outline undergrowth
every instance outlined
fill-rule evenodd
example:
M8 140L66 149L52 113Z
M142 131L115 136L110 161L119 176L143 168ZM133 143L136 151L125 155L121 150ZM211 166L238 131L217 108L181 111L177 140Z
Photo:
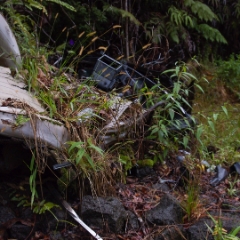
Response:
M59 68L49 65L47 59L52 52L48 45L44 46L39 45L39 33L35 31L31 32L34 23L30 16L28 18L6 8L8 14L15 17L15 27L26 26L22 32L18 31L17 38L28 39L20 47L23 55L23 65L19 73L25 80L29 90L39 99L45 108L44 114L61 122L65 125L71 136L71 141L67 142L58 155L63 156L62 160L70 161L73 166L69 169L62 169L62 175L58 182L62 191L70 186L72 182L80 184L81 192L86 182L93 194L106 195L106 189L111 191L116 181L124 181L127 171L136 165L139 160L150 159L152 166L159 161L164 161L170 148L176 150L180 147L188 148L189 143L194 132L193 126L195 122L194 118L188 116L182 107L182 103L191 109L188 99L190 92L189 86L191 81L195 81L195 85L201 89L197 78L193 72L189 72L193 65L181 62L177 63L175 69L166 71L165 74L170 74L170 78L174 79L174 84L171 92L166 90L158 83L152 88L145 88L137 93L147 100L143 103L150 109L163 101L165 105L156 107L151 125L144 129L144 118L152 114L152 110L144 110L138 101L132 101L124 116L116 120L116 130L109 129L105 126L111 125L121 104L129 104L127 99L120 99L114 91L110 95L95 88L93 79L84 80L75 78L74 66L86 56L94 51L92 47L99 37L95 32L79 34L77 43L67 51L72 56L62 60ZM154 148L151 154L146 148L142 151L143 144L136 148L136 143L148 140ZM126 154L120 151L122 145L126 145L122 148L131 148L133 153L131 158L125 158ZM110 138L115 138L115 145L108 150L108 146L104 147L105 141ZM56 48L63 56L68 44L67 42ZM39 156L35 158L37 162L36 166L41 166ZM121 28L118 24L109 29ZM101 46L96 49L105 50L105 46ZM68 37L68 29L63 29L62 34L66 31ZM125 125L120 125L120 121L125 121ZM121 134L126 134L122 142ZM33 199L36 193L32 188ZM123 126L129 124L130 129ZM135 128L130 130L132 124ZM31 184L35 181L31 178ZM42 170L38 169L40 175ZM39 9L40 5L35 8Z
M193 106L193 114L198 120L198 128L201 135L201 140L200 149L203 155L203 158L207 158L212 163L216 165L226 165L228 166L237 161L238 157L239 139L240 135L239 126L239 104L236 100L237 96L227 91L227 87L218 79L222 78L219 75L220 70L216 72L215 67L210 77L208 77L209 81L204 83L202 86L204 90L204 99L201 92L197 92L195 102ZM207 147L214 147L214 152L217 154L209 154Z
M238 65L231 65L233 58L226 62L221 62L218 74L212 80L198 75L198 62L194 58L191 63L177 62L175 68L165 71L174 81L172 90L168 92L158 83L152 88L145 87L140 90L123 117L117 120L116 129L110 130L106 128L107 123L111 125L121 105L129 104L128 99L120 99L117 95L117 89L108 94L96 88L91 77L85 80L76 78L74 66L93 51L92 46L98 39L96 32L79 34L78 43L68 52L73 55L57 68L50 65L47 60L52 51L46 46L39 46L38 37L39 33L30 32L33 22L28 17L19 15L8 10L8 14L15 17L15 28L25 26L22 32L17 31L17 37L25 40L21 47L23 58L23 66L19 73L24 79L29 91L33 93L46 108L43 114L60 121L68 130L72 138L57 154L62 157L61 161L71 162L72 166L68 169L61 169L61 175L58 179L59 189L63 192L70 188L76 191L80 188L81 193L89 191L95 195L112 195L115 191L114 187L117 182L125 182L127 173L134 166L152 166L163 163L167 158L169 152L176 152L181 148L192 152L200 158L188 165L198 169L201 164L200 160L204 159L214 165L229 165L237 161L240 135L239 128L240 123L238 113L239 105L226 102L220 102L215 89L219 90L219 96L223 90L213 83L219 78L225 79L231 73L233 87L237 82L237 74L234 79L234 70ZM199 208L198 189L195 182L189 182L187 189L187 194L183 206L187 213L189 222ZM37 197L36 186L37 171L42 172L38 167L39 160L36 155L36 165L32 162L30 168L30 184L32 195L30 203L40 213L50 209L46 202L34 203ZM193 116L187 114L181 106L184 105L191 109L188 97L191 93L189 86L193 80L197 92L192 111ZM111 138L115 139L113 146L105 146L105 140ZM213 146L217 149L216 154L212 155L207 150L209 146ZM58 51L65 51L68 44L64 42L63 46L59 46ZM144 124L144 120L153 115L149 125ZM146 112L158 103L162 103L152 111ZM138 100L141 96L146 100L142 105ZM105 50L106 46L100 46L97 50ZM115 25L109 31L121 26ZM119 137L123 133L125 134L123 138ZM126 128L128 122L130 127ZM143 105L148 107L143 109Z
M216 74L217 72L217 76L230 90L238 99L238 101L240 96L239 93L239 83L240 77L239 79L240 69L240 55L236 54L232 54L227 60L220 60L216 61L216 65L217 69Z

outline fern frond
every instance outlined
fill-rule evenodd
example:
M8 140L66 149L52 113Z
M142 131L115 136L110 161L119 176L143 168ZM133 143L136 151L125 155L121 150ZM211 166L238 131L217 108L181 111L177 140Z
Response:
M104 11L112 12L116 14L120 14L123 18L128 17L130 21L136 24L136 25L140 25L141 24L136 18L134 15L127 11L113 6L105 5L103 8Z
M218 18L216 14L205 4L201 2L192 0L185 0L184 3L186 7L190 7L191 11L198 16L199 19L202 20L207 21L218 20Z
M179 43L180 42L179 38L179 34L178 31L179 27L170 22L169 21L166 25L167 35L168 36L176 43Z
M53 2L70 10L76 12L76 9L71 5L65 2L58 0L45 0L48 2Z
M173 22L177 25L182 25L183 20L181 10L180 10L173 6L171 6L168 10L169 15L170 13L170 18L171 22Z
M29 0L25 5L25 7L30 8L28 9L32 10L32 7L43 11L43 13L47 14L47 11L45 7L40 3L34 0Z
M163 21L157 16L152 16L149 21L146 21L144 25L145 33L148 39L152 39L152 42L157 43L161 43L161 38L162 36L165 32L165 25Z
M234 13L236 16L237 17L239 18L240 16L240 1L236 1L238 2L234 3L234 10L235 8Z
M177 7L171 6L168 10L169 15L170 13L170 18L171 22L173 22L177 25L182 26L180 25L185 25L187 27L193 27L193 21L191 17L189 16L187 12L176 8Z
M217 29L213 28L207 24L201 24L197 26L196 27L197 31L202 34L204 38L213 42L215 41L221 43L227 44L227 40L224 37Z
M208 0L208 3L212 4L211 5L216 7L217 8L219 6L220 2L220 0Z

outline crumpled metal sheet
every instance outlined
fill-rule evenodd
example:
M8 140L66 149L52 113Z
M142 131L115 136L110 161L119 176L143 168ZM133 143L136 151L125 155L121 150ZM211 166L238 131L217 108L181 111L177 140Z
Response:
M114 142L119 141L127 137L128 134L135 129L136 125L139 124L138 119L141 118L146 111L147 110L143 109L142 105L136 102L130 101L116 96L111 99L112 103L111 108L110 106L111 113L111 117L107 120L107 124L102 128L100 132L99 139L102 143L101 147L104 148Z
M14 70L18 68L21 64L21 58L19 48L14 35L4 17L0 14L0 65L3 66L8 67Z
M25 85L23 82L12 77L9 69L4 67L0 67L0 90L1 88L0 95L0 105L2 105L5 100L10 98L20 102L28 104L31 107L38 112L44 112L45 110L37 100L34 96L24 89Z
M60 122L43 115L39 114L45 110L33 95L27 91L21 88L23 85L23 83L19 82L12 77L8 68L0 67L0 131L0 135L18 138L27 141L36 139L44 145L50 146L58 149L62 147L66 142L70 140L70 137L68 132L64 125ZM26 115L27 118L28 115L25 109L19 107L24 106L24 104L28 106L28 108L32 109L33 113L32 112L33 122L29 121L21 125L16 127L16 119L18 115ZM6 99L10 99L14 102L21 103L16 105L16 107L8 106L3 106Z
M210 184L213 186L217 186L218 185L228 177L229 173L227 170L227 169L224 168L219 165L215 168L216 175L210 180Z
M144 125L150 114L157 108L165 105L165 101L161 101L156 103L155 105L148 109L143 108L143 106L137 101L130 101L126 99L119 98L115 98L115 102L111 107L113 113L112 118L108 119L108 123L101 129L100 133L101 133L98 137L102 144L101 147L106 148L110 144L117 141L122 140L126 138L128 134L132 133L136 130L137 126Z
M68 141L71 139L66 128L59 122L50 119L46 119L35 116L32 123L30 120L22 125L16 127L15 124L16 122L17 112L8 113L0 106L0 134L4 136L17 138L21 139L26 142L31 141L31 142L36 139L44 146L48 146L59 149Z

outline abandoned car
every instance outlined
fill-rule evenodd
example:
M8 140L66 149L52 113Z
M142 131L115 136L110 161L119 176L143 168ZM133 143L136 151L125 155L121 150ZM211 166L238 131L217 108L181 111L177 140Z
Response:
M0 15L0 84L1 88L0 99L0 136L1 172L8 173L17 166L20 162L16 156L24 156L24 154L19 154L20 148L31 150L35 148L60 151L66 147L68 142L72 140L71 129L68 122L55 118L48 113L46 106L39 101L27 88L25 81L20 75L16 73L21 66L21 55L15 38L8 24L2 15ZM101 148L105 149L112 144L125 138L137 129L137 127L147 123L156 109L165 105L167 101L163 100L156 102L151 106L147 106L144 93L139 98L136 93L140 92L147 84L149 88L157 84L156 82L127 64L122 63L113 59L105 54L98 58L90 77L95 82L96 90L94 94L103 100L107 105L107 110L95 111L96 103L82 105L82 107L74 110L75 114L74 125L79 127L89 121L96 116L102 120L95 137ZM186 122L183 118L190 119L189 115L183 107L179 107L179 112L175 117L183 119L182 123ZM162 88L158 87L160 93L167 94L168 92ZM72 91L71 86L66 86L65 91ZM86 83L78 82L77 86L88 83L88 79L86 79ZM90 100L95 101L94 97L92 94ZM123 89L120 91L115 91L115 89ZM64 159L58 161L59 165Z

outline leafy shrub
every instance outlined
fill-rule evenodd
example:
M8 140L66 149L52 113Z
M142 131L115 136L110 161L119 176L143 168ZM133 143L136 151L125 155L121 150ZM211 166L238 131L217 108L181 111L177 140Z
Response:
M238 93L240 89L239 87L240 77L240 55L236 54L232 54L228 60L219 60L217 63L217 77L224 81L225 84L239 97L240 97L239 93Z

